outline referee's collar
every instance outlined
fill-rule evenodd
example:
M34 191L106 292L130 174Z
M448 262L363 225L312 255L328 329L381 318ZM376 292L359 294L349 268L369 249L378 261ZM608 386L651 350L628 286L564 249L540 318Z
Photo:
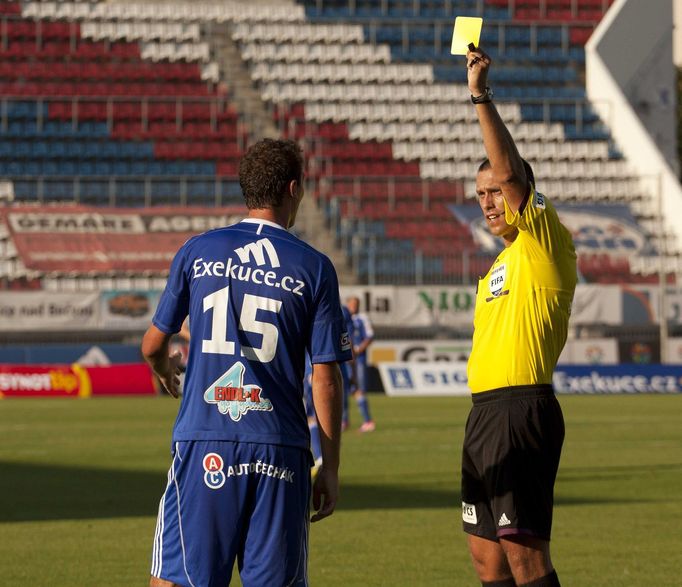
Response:
M281 225L271 221L265 219L255 218L246 218L241 221L241 223L246 223L266 225L275 228L287 231L287 229Z

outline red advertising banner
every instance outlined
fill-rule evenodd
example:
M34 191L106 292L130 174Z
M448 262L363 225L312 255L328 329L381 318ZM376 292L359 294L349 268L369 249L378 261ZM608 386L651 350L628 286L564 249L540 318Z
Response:
M6 225L23 264L29 269L41 271L88 272L126 271L163 273L168 271L172 258L182 244L193 235L237 222L245 216L247 210L242 207L205 208L199 207L176 208L166 207L141 209L103 208L73 205L61 206L29 206L25 205L0 208L0 216Z
M82 398L107 395L157 395L157 389L154 377L149 367L145 364L123 364L100 367L84 367L77 364L71 365L0 365L0 398L7 397L65 397Z
M22 365L0 365L0 397L89 397L91 393L90 379L85 368L75 365L54 365L44 366Z
M93 396L108 395L154 395L158 393L155 379L150 369L146 364L123 364L95 367L86 367L91 383Z

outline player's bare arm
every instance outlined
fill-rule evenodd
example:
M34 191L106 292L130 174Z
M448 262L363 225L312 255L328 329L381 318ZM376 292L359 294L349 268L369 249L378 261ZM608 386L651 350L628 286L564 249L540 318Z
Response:
M373 340L373 337L368 337L364 339L363 339L361 343L355 347L354 348L354 353L355 355L359 355L365 352Z
M313 506L316 511L311 518L311 522L316 522L332 514L337 503L339 490L338 475L340 460L340 449L343 389L339 367L335 361L331 363L318 363L313 365L312 386L313 400L318 421L323 464L316 478L313 488Z
M509 207L513 212L517 212L522 205L529 192L528 180L524 168L523 162L512 137L492 101L484 101L475 105L476 111L479 121L485 150L490 161L494 179L498 185ZM467 51L467 77L469 90L474 97L484 96L487 90L488 73L491 65L491 58L479 48Z
M158 329L158 328L152 324L144 335L141 347L142 353L145 359L159 379L165 390L172 396L176 398L179 396L181 354L178 352L169 357L169 343L172 335L167 334Z

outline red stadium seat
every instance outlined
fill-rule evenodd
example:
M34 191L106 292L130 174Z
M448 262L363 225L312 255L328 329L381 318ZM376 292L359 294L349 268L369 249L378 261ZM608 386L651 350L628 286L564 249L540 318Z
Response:
M233 177L238 176L238 163L232 162L219 162L216 166L216 171L218 176L228 177L232 176Z
M549 20L554 20L564 22L570 22L573 18L573 14L571 8L547 8L546 18Z
M587 41L593 32L593 28L587 27L571 27L569 31L569 35L570 43L576 45L584 45Z
M39 21L39 25L37 28L37 32L41 35L43 39L69 39L72 37L76 38L80 36L80 26L74 22L53 22Z
M0 2L0 14L7 15L21 15L21 2L5 2Z
M541 20L542 16L540 9L536 8L518 8L513 15L516 20Z

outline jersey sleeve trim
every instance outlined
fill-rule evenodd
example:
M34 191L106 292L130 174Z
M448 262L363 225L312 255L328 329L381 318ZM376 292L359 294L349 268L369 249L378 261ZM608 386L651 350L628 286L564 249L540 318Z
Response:
M321 363L338 362L346 362L352 360L352 353L349 351L339 351L339 352L316 355L310 359L313 364Z
M180 327L176 328L168 323L160 321L156 315L152 318L152 324L161 331L167 334L176 334L181 331L182 324L180 324ZM176 300L180 299L168 290L164 293Z
M170 335L177 334L181 329L175 329L169 325L160 322L154 319L152 323L157 329L166 334Z

